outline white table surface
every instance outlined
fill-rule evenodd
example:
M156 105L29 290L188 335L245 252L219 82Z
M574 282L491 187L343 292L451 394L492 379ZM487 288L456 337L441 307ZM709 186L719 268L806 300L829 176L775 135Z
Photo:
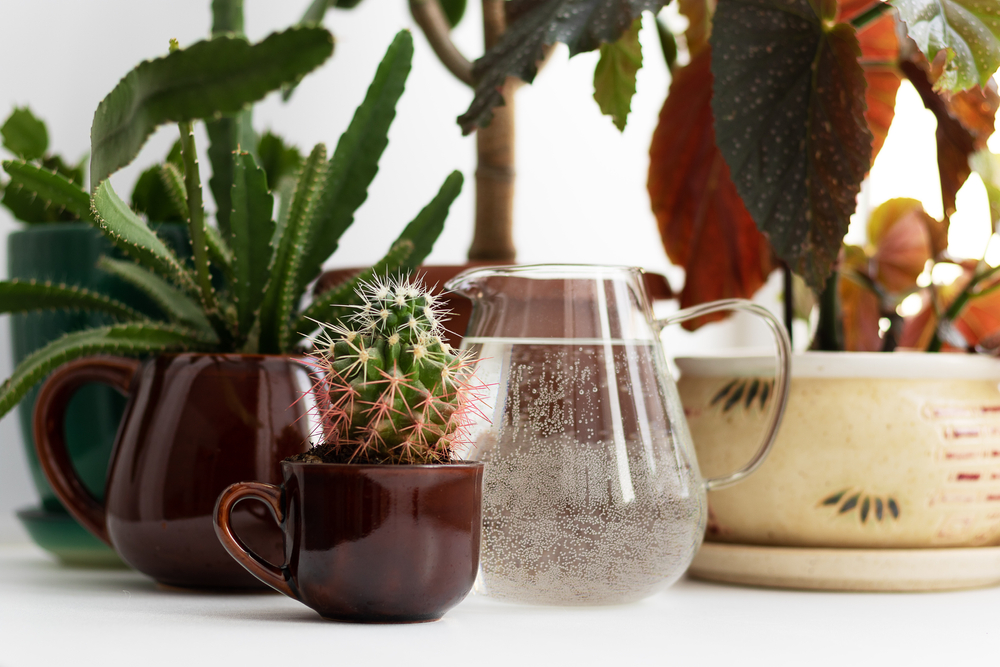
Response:
M437 623L396 626L349 625L324 621L311 610L278 594L212 594L162 589L141 574L125 570L76 569L60 566L33 545L0 545L0 667L116 665L144 667L235 664L250 665L546 665L788 665L992 665L1000 663L1000 588L931 594L837 594L754 589L683 580L669 590L635 605L598 608L552 608L511 605L472 595Z

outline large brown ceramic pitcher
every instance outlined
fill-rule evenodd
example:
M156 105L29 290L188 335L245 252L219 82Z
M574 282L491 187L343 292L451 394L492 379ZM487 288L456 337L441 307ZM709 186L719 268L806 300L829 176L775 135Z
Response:
M308 448L309 427L299 398L308 386L304 369L290 356L187 353L154 357L143 362L117 357L95 357L67 363L52 374L40 392L34 415L37 451L46 476L62 502L84 526L115 549L126 563L160 582L184 587L259 587L263 586L226 553L215 536L213 519L214 503L223 489L236 482L251 480L281 484L280 460ZM72 395L83 385L96 382L110 385L129 397L112 453L103 505L89 493L73 469L66 451L64 432L65 409ZM261 504L247 503L234 512L233 521L240 535L260 554L278 563L283 555L281 533Z

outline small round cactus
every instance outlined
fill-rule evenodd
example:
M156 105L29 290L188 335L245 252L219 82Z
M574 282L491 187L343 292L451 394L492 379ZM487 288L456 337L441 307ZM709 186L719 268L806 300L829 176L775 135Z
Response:
M386 278L359 284L358 293L363 299L356 313L345 321L325 325L308 363L317 377L312 392L323 442L297 460L333 462L429 464L451 461L457 448L465 444L471 415L480 399L471 365L464 354L451 348L442 338L442 313L433 295L419 282Z

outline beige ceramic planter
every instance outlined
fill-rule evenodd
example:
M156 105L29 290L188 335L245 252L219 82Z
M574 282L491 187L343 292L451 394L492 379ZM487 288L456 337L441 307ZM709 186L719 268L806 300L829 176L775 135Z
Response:
M941 547L999 545L1000 537L1000 360L978 356L905 353L803 353L794 357L789 402L779 436L768 459L757 472L739 485L710 493L709 540L750 544L813 547ZM738 468L754 451L773 400L770 391L774 360L762 357L677 359L681 372L679 387L703 475L714 476Z

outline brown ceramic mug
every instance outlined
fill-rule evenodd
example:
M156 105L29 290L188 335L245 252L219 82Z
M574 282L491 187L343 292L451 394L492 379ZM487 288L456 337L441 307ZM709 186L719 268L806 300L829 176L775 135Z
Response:
M463 463L435 465L377 465L282 462L283 486L244 481L230 486L220 495L215 511L216 532L225 549L254 576L280 592L309 606L326 619L354 622L389 623L434 621L462 600L473 587L478 568L481 528L482 463ZM265 502L284 532L284 561L278 566L249 549L234 528L231 516L235 505L248 497Z
M81 524L117 551L127 564L162 583L186 587L232 588L261 587L259 582L231 559L214 536L213 510L220 491L238 480L281 481L279 461L309 448L309 427L300 397L310 384L305 370L295 358L286 356L186 353L157 356L142 362L121 357L95 357L68 362L53 373L41 389L34 413L36 447L44 472L61 501ZM129 397L112 453L103 503L94 498L78 478L66 450L64 430L66 405L80 386L94 382L107 384ZM245 506L233 517L242 535L262 554L280 558L282 536L261 506Z

